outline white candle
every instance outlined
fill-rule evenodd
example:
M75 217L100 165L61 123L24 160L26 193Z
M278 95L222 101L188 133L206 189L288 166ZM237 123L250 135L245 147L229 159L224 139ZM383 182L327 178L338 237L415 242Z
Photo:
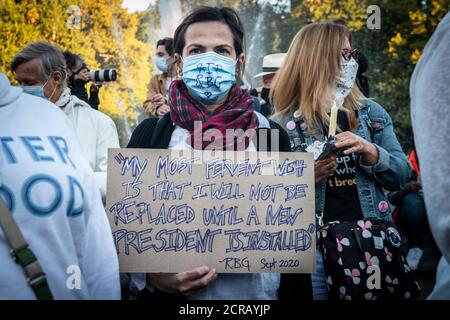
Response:
M334 137L336 133L337 119L338 107L336 103L336 101L333 102L333 106L331 109L330 121L329 128L329 132L328 136L330 137Z

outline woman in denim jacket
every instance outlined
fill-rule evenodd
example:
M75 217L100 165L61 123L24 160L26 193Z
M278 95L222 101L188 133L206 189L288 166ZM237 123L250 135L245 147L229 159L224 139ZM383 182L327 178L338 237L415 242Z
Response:
M362 219L370 219L391 220L391 210L382 189L397 190L407 183L410 176L410 168L393 130L392 120L386 111L376 102L366 99L354 83L358 65L355 60L358 51L351 49L351 36L349 30L344 26L331 23L315 23L302 28L292 42L284 64L277 76L271 93L276 112L272 119L280 124L288 133L293 151L306 151L320 153L318 142L326 141L330 124L330 112L334 102L340 107L337 116L337 133L335 137L335 148L339 151L315 162L316 190L316 215L318 228L325 222L339 221L352 221ZM327 287L321 254L317 253L317 273L312 276L314 299L327 299Z

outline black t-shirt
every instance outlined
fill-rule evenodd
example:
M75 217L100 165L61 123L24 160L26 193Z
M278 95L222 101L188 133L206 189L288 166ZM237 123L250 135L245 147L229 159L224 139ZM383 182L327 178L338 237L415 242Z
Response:
M323 218L324 222L341 221L339 222L363 219L363 216L358 193L355 173L356 165L356 154L348 155L344 155L342 154L337 157L338 167L334 173L327 179L326 184L325 209ZM344 112L339 111L338 116L338 126L344 131L349 131L349 125L347 117Z

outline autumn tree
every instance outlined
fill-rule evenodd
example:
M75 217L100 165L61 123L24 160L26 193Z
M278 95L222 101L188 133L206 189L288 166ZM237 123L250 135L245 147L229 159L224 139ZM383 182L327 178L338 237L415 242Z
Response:
M85 61L91 70L102 68L113 68L118 70L118 81L105 84L100 93L100 110L111 116L124 134L121 140L124 144L131 130L136 123L142 104L146 96L146 87L150 77L151 69L150 59L152 48L139 34L141 21L138 14L131 14L121 7L122 0L79 0L75 2L71 0L49 0L45 1L33 0L22 1L18 0L1 0L0 15L1 26L0 35L1 42L0 63L0 71L6 73L12 80L12 76L9 65L14 55L29 43L37 41L45 41L57 45L63 50L70 50L80 55Z
M278 23L279 29L285 30L285 34L289 33L290 37L281 37L282 41L278 46L284 49L288 47L293 36L306 23L328 21L340 18L345 20L348 26L353 32L353 45L365 53L369 61L369 68L365 75L369 78L369 82L371 89L371 97L375 99L386 108L392 117L397 134L403 146L407 149L411 146L411 133L409 87L409 82L415 66L426 43L430 38L438 23L449 10L450 6L450 0L399 1L377 0L306 0L302 1L295 1L290 14L286 20ZM369 5L376 5L381 11L381 29L371 29L367 27L366 22L369 15L367 9Z

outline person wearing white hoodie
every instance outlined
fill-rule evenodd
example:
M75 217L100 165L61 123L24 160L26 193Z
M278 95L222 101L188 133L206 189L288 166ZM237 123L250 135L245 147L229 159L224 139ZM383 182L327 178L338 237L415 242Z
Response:
M63 110L74 126L84 155L94 172L97 185L101 191L104 202L106 195L106 181L108 148L119 148L119 141L116 126L110 117L92 108L85 102L72 95L66 83L66 64L62 51L57 47L45 42L36 42L30 44L15 55L11 63L11 68L16 79L25 92L47 99L55 104Z
M450 203L449 199L450 181L450 37L450 13L447 13L428 42L413 74L410 85L411 109L415 143L420 164L423 190L430 227L437 245L442 253L442 257L438 266L435 287L428 299L443 299L450 300Z
M47 100L23 93L21 88L11 86L6 76L0 72L0 198L7 208L33 252L46 275L48 285L54 299L74 300L79 299L120 299L120 288L118 260L110 228L92 170L81 152L77 137L72 125L64 113ZM29 284L21 266L13 260L10 246L5 236L4 225L0 226L0 300L29 300L37 298Z

